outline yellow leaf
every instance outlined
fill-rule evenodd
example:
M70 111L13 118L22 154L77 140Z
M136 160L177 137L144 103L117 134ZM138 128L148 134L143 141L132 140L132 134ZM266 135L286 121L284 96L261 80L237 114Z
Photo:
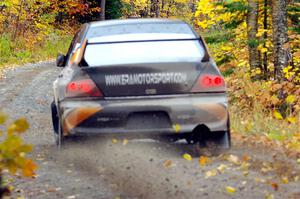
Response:
M232 194L236 192L236 189L230 186L226 186L226 190L228 194L229 193Z
M13 192L12 191L14 190L14 186L10 185L8 187L9 191Z
M199 160L198 161L201 166L205 166L206 164L210 162L210 159L206 156L200 156Z
M5 113L0 112L0 125L4 124L6 121L8 117L4 114Z
M173 125L173 128L175 132L176 133L180 132L181 128L182 127L178 124L174 124L176 125Z
M16 131L16 127L17 128L15 124L12 124L8 126L7 131L8 134L12 134Z
M269 193L266 193L265 195L265 199L274 199L274 195Z
M192 161L192 156L189 154L185 153L184 155L183 153L183 158L188 161Z
M33 176L36 169L37 169L37 165L31 160L26 160L23 170L23 174L25 177L29 177Z
M286 118L289 123L294 123L292 124L296 123L297 119L294 117L290 117Z
M21 118L19 119L14 122L14 123L16 127L15 131L19 133L25 132L28 128L29 130L29 125L26 119L25 118Z
M268 51L268 49L266 48L262 48L261 51L261 53L264 53Z
M284 176L283 176L281 180L283 182L281 183L288 184L289 182L288 177Z
M232 163L237 165L240 164L240 161L238 157L234 155L229 155L227 159L228 161Z
M205 173L205 178L213 177L217 175L217 170L215 169L211 170L210 170Z
M273 114L276 119L281 120L283 119L282 115L277 111L273 111L275 112Z
M288 97L287 95L286 101L289 105L290 104L294 103L296 99L295 95L289 95Z
M113 138L112 141L113 144L115 144L119 141L117 139Z
M228 166L224 164L221 164L217 169L220 173L224 173L225 170Z
M123 147L124 146L128 144L128 140L126 139L124 139L122 145L123 143Z

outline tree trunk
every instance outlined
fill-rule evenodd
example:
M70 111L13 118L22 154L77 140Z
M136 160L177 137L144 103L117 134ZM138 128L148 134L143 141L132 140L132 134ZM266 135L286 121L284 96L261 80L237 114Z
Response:
M101 21L105 20L105 8L106 0L101 0L100 5L101 9L100 14L100 19Z
M288 32L287 13L287 4L286 0L272 0L272 11L273 33L273 43L274 49L273 53L274 59L274 68L275 66L274 73L275 79L279 80L279 81L283 79L283 73L282 75L283 68L287 66L288 64L289 49L288 40L288 35L287 30Z
M151 0L151 6L150 10L151 14L151 17L156 17L156 18L160 17L160 11L159 0Z
M268 28L268 0L264 0L264 19L263 24L264 30L267 30ZM263 70L264 78L267 79L269 75L268 72L268 59L267 52L264 52L263 57ZM264 37L264 48L266 48L266 42L268 37L267 32L264 32L263 39Z
M258 0L248 0L249 7L247 15L247 28L248 40L248 44L249 58L250 68L253 69L260 67L260 61L258 49L258 40L256 36L256 35L258 31L258 11L259 5Z

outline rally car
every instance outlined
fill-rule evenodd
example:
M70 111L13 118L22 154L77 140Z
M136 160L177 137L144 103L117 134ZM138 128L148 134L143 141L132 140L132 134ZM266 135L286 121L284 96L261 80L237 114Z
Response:
M225 81L210 55L204 41L188 24L180 20L158 19L125 19L86 23L80 28L73 39L66 55L59 55L56 64L63 69L53 84L54 94L54 100L51 106L54 131L56 143L60 146L66 137L74 135L108 134L135 135L150 137L167 137L173 140L184 139L189 143L205 145L209 140L224 148L230 148L230 133L228 107Z

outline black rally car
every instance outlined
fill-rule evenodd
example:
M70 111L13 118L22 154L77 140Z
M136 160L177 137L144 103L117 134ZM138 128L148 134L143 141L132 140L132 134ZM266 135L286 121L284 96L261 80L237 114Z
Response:
M179 20L155 19L129 19L125 20L115 20L100 22L85 23L76 34L66 55L59 55L57 59L57 66L63 69L53 84L54 94L54 100L52 104L52 115L54 131L57 145L61 145L62 140L67 136L79 134L121 134L125 135L134 134L149 137L156 135L172 137L176 139L186 139L188 143L204 143L208 140L212 141L225 148L230 148L230 136L228 106L225 82L215 63L210 56L203 40L187 23Z

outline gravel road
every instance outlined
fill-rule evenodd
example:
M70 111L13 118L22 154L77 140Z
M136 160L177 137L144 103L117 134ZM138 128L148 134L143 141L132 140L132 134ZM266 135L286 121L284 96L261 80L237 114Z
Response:
M198 156L189 161L181 157L185 152L193 155L191 147L187 145L183 141L175 143L160 142L152 140L129 140L128 143L118 139L113 142L111 138L91 137L69 143L61 150L57 149L53 140L49 106L52 99L52 83L58 74L60 69L56 68L53 62L41 62L34 64L29 64L5 70L3 77L0 77L0 107L13 118L25 116L30 123L31 127L24 137L27 142L34 145L34 150L30 156L38 163L39 167L36 178L26 179L15 177L13 184L15 188L13 195L28 198L98 198L110 199L137 198L220 198L300 198L300 165L296 161L285 156L282 152L262 147L253 147L241 144L234 138L232 149L222 155L203 159L200 165Z

